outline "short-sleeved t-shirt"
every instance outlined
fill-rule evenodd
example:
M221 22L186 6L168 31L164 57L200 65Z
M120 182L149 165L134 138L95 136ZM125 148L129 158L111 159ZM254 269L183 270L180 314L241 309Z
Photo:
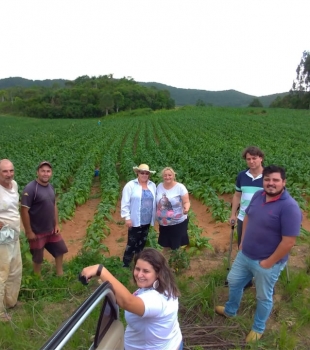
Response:
M248 169L243 171L242 171L238 174L235 188L237 192L241 192L240 207L238 217L239 220L243 221L245 216L245 211L249 204L255 192L261 189L263 189L263 179L262 174L261 174L255 178L251 174Z
M182 197L189 192L183 184L178 183L170 189L166 190L161 182L157 187L156 194L156 200L157 206L156 213L157 219L160 225L165 226L173 225L181 223L187 219L187 215L183 215L183 210Z
M181 342L182 336L178 320L178 298L169 298L153 289L145 289L143 288L136 291L134 294L143 300L145 307L145 311L143 316L139 316L125 310L125 318L128 325L127 326L125 332L125 350L149 350L154 349L166 350L177 349Z
M31 228L35 234L52 233L55 228L55 194L53 186L50 183L46 186L41 185L35 180L26 185L23 191L21 201L21 205L25 207L29 208L28 214L29 212Z
M302 220L302 213L297 203L289 194L285 189L278 200L266 202L266 195L264 191L260 190L255 193L246 211L248 216L248 220L242 244L242 252L251 259L256 260L263 260L269 258L274 252L280 243L283 236L298 236L299 234ZM279 261L280 262L284 262L288 260L288 255Z

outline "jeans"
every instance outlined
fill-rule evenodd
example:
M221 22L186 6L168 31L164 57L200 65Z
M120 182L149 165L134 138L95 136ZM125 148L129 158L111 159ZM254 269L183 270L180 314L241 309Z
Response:
M262 268L260 265L260 260L253 260L247 257L240 251L239 251L230 271L228 275L229 293L229 300L226 302L224 311L227 316L235 316L239 308L243 293L243 289L247 282L253 277L255 278L256 294L257 303L252 330L258 333L263 333L265 329L265 325L271 312L273 305L273 290L275 285L282 270L284 269L286 262L282 263L278 263L268 269Z

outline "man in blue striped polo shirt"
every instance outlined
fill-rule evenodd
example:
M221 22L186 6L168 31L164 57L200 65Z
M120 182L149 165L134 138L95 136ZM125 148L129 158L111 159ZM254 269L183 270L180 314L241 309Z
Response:
M230 219L230 222L237 220L238 248L241 240L242 230L242 226L245 215L245 211L251 200L255 192L263 188L263 179L262 177L263 167L262 163L264 158L264 154L259 148L254 146L250 146L243 151L242 156L246 161L248 168L240 172L237 177L235 191L232 202L232 207ZM239 205L240 205L238 216L236 216Z
M258 147L254 146L249 146L243 151L242 156L246 161L248 168L240 172L237 177L235 191L232 202L232 209L230 219L230 224L232 221L237 222L238 248L239 248L241 240L242 232L243 221L245 216L245 211L249 204L255 192L263 188L263 178L262 178L264 154ZM252 286L252 280L244 287L247 288ZM238 216L236 216L237 212L239 206L240 206Z

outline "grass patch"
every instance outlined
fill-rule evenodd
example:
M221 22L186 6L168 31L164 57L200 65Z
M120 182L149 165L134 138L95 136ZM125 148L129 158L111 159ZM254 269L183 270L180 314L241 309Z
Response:
M131 280L131 271L122 268L122 263L118 257L105 258L98 250L81 250L78 255L69 262L64 264L65 277L56 277L54 271L54 265L44 261L42 268L42 278L32 275L29 264L25 264L23 273L22 286L18 306L10 311L14 322L1 324L0 350L24 349L29 350L40 348L44 343L55 331L94 290L98 286L96 278L87 286L81 285L77 280L77 275L85 266L102 263L125 285L133 292L134 287ZM184 340L184 350L201 349L245 349L245 338L251 327L256 307L255 288L245 290L237 317L229 319L216 315L214 311L215 305L224 305L228 298L228 289L224 285L227 275L227 269L223 265L217 269L197 277L187 277L180 274L176 275L178 285L181 291L179 315L179 319ZM289 284L283 271L276 286L277 298L263 338L257 344L246 347L249 349L274 350L305 350L310 348L310 313L309 309L310 301L310 277L305 269L295 269L291 268ZM64 348L68 350L83 349L88 349L95 331L100 306L99 304ZM191 257L184 249L175 252L174 258L178 263L185 258L182 254L186 254L186 259ZM121 318L124 323L124 314L121 309Z

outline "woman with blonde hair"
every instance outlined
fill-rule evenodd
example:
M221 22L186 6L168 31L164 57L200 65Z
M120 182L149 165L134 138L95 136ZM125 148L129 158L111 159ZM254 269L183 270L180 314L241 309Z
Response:
M189 245L189 239L187 230L188 228L188 219L187 215L190 208L190 204L188 191L184 185L176 181L176 173L171 167L167 167L162 170L161 174L164 181L157 186L156 195L157 209L156 214L159 225L159 234L158 243L164 248L164 252L168 250L169 248L173 250L178 249L180 246Z

